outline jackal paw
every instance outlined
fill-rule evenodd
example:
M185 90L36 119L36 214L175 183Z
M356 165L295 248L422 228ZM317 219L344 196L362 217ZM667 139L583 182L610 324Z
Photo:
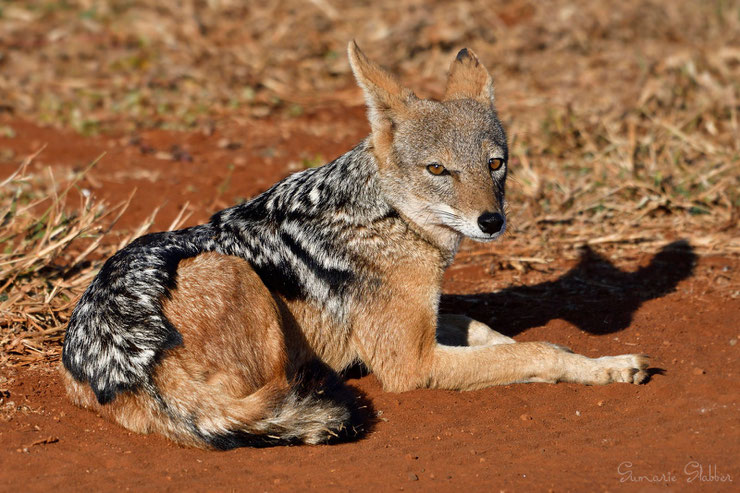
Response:
M645 355L628 354L615 356L605 356L597 358L589 358L582 355L574 355L566 369L565 376L562 380L589 385L601 385L618 382L638 384L644 382L648 375L646 371L650 359Z
M591 375L592 381L587 381L582 383L596 385L605 384L617 382L639 384L643 382L648 377L647 369L649 362L648 356L636 354L625 354L627 355L610 356L606 356L594 359L595 367Z

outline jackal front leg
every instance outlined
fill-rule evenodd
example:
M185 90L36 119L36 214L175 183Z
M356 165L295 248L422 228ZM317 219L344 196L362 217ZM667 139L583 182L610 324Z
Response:
M490 385L520 382L551 382L564 381L586 384L603 384L615 382L640 383L646 378L647 357L641 355L627 355L592 358L573 353L559 346L548 343L523 343L521 348L511 348L494 351L486 351L478 347L502 344L515 344L515 340L495 331L486 325L463 315L440 315L437 328L437 346L434 351L436 362L432 365L437 373L430 386L456 389L484 387ZM492 379L487 381L486 374ZM482 370L478 365L485 366Z
M434 314L417 312L407 318L390 320L384 316L383 322L373 326L385 328L357 341L364 363L374 372L387 391L404 391L422 387L469 390L504 384L534 382L570 382L593 385L617 382L640 383L646 378L647 356L631 354L590 358L546 342L528 342L454 346L439 344L434 336L438 318ZM459 325L465 320L457 318L453 320ZM467 327L476 326L467 322Z
M631 354L593 358L571 352L559 346L545 342L523 342L514 344L500 344L488 346L462 347L436 345L430 369L431 376L429 386L439 388L469 390L488 386L513 383L544 382L554 383L559 381L595 385L619 382L639 384L646 379L648 362L647 356Z

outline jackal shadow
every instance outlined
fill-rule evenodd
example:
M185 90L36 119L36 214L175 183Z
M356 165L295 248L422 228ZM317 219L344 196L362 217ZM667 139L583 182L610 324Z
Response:
M495 293L467 295L442 295L441 312L464 314L487 324L497 331L511 337L533 327L543 326L553 319L563 319L591 334L610 334L624 329L629 326L636 311L646 301L658 298L674 291L678 283L692 274L697 257L688 241L680 240L666 245L653 257L648 265L633 272L620 271L610 261L588 248L583 249L579 263L572 269L556 280L528 286L511 287ZM458 345L466 345L462 339Z

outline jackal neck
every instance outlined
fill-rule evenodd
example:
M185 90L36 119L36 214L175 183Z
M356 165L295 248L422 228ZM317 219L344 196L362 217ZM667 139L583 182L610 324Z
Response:
M328 164L291 175L251 201L222 211L213 216L209 224L215 232L213 247L216 251L247 258L268 287L286 298L307 298L321 304L337 317L343 318L347 297L368 295L368 291L382 284L375 274L379 263L415 254L404 247L422 239L432 244L429 239L421 236L414 225L399 215L385 194L379 178L377 161L366 140L347 153ZM443 253L436 244L439 268L443 270L451 260L452 250Z

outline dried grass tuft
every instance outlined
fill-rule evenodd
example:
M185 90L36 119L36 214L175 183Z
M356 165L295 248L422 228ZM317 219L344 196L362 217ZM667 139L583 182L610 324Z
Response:
M25 366L44 360L55 360L59 358L64 328L76 301L97 272L103 260L121 246L147 230L153 222L153 215L136 231L124 235L119 242L112 241L111 229L129 205L129 200L111 208L95 201L87 190L77 190L76 184L95 163L62 185L58 184L50 169L46 176L33 176L28 170L31 163L40 151L24 160L19 169L0 184L0 366ZM73 207L72 191L79 192L79 202Z

